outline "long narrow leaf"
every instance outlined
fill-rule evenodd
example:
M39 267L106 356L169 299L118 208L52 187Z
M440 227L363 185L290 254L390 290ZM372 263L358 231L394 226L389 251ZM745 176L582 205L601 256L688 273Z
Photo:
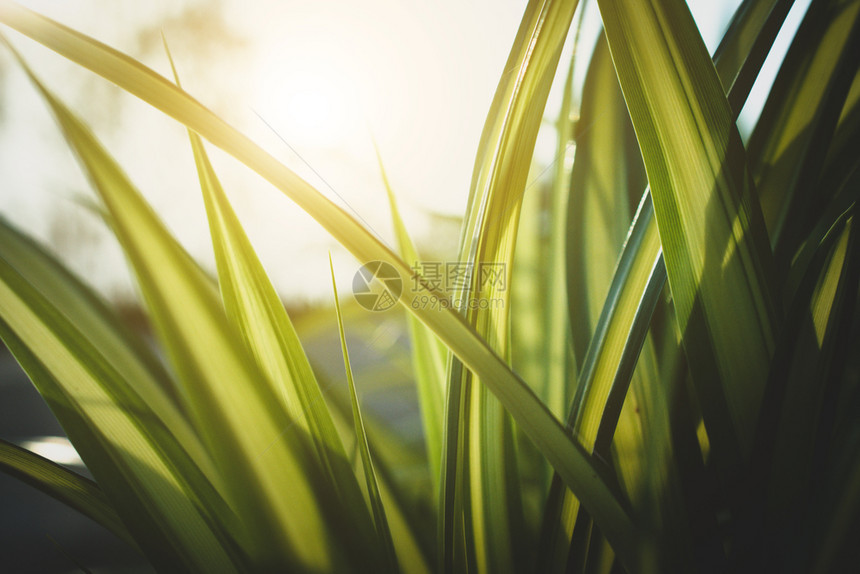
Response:
M603 435L615 426L621 409L617 406L608 408L609 388L614 393L624 393L633 371L624 356L637 341L631 338L635 325L651 316L641 307L618 303L645 293L657 294L666 279L660 241L642 241L648 234L657 239L656 221L652 218L653 204L647 197L651 190L646 189L638 216L623 249L599 320L596 334L589 349L578 388L579 400L574 402L568 422L574 425L584 414L595 419L591 430ZM715 55L716 69L733 105L734 117L738 115L751 87L751 78L755 77L791 5L790 1L781 0L765 3L746 0L738 10ZM627 399L635 408L635 419L640 419L646 427L635 432L640 437L646 434L648 419L652 417L655 431L667 430L668 422L658 414L666 412L668 396L656 397L652 385L644 385L638 391L649 398L648 404L640 404L634 391ZM577 501L566 493L563 503L559 503L560 484L555 481L547 505L544 529L565 515L567 539L574 528L573 521L577 514ZM652 470L643 474L652 477L665 476L666 457L670 455L666 443L651 437L640 445L665 461L659 464L652 462ZM597 440L596 435L585 432L584 437L589 442ZM657 505L664 510L669 508L670 498ZM613 153L620 143L597 155ZM624 465L632 461L629 456L618 458ZM554 540L553 536L545 534L543 541ZM624 313L625 309L636 309L636 314ZM604 401L595 400L595 394L605 397ZM655 274L648 272L653 261ZM574 277L571 284L575 286L580 279ZM571 319L582 323L582 316ZM554 552L546 552L544 558L552 556ZM644 273L631 273L640 268ZM578 427L581 434L588 429ZM570 295L576 297L575 287ZM593 127L600 130L602 123ZM713 561L712 555L704 560ZM641 225L648 221L647 229Z
M163 227L150 208L87 129L57 99L38 85L110 214L117 235L132 264L156 326L183 387L182 397L228 488L228 499L236 508L248 536L241 542L259 565L297 562L327 567L340 558L328 545L329 539L312 469L303 456L305 438L280 406L278 400L228 324L211 283ZM292 492L285 492L281 485L287 480Z
M368 412L364 412L362 418L364 429L373 459L373 466L396 554L401 571L412 574L427 574L433 571L432 558L435 548L435 523L429 511L435 508L432 498L424 488L415 493L415 484L404 475L404 468L415 468L423 463L423 452L417 453L402 441L402 437L392 432L386 421L378 421ZM356 439L352 417L352 404L347 387L346 393L333 394L332 418L340 434L346 443L349 439ZM357 451L357 441L355 445L347 445L348 451ZM343 308L341 314L348 318Z
M365 477L365 481L373 513L375 528L379 543L385 551L389 571L393 572L397 570L397 561L384 506L382 501L361 413L347 347L346 339L334 273L333 264L329 257L340 341L344 360L344 364L352 406L352 414L356 439Z
M852 312L844 313L843 308L852 309L856 295L857 233L852 217L853 209L843 214L822 242L795 297L785 336L774 358L774 369L768 381L766 403L758 430L752 478L747 506L753 525L748 528L753 535L762 527L775 534L763 539L764 546L756 536L739 550L740 554L756 552L761 564L780 564L779 569L786 570L793 564L803 561L792 548L800 532L804 532L803 494L816 473L813 454L817 440L829 441L827 432L833 417L822 411L828 387L841 378L831 373L834 353L847 337L845 326L850 326ZM843 337L835 336L841 329Z
M339 497L339 511L352 527L346 532L355 534L353 545L367 545L371 521L347 456L333 423L320 389L291 321L228 200L198 135L189 131L191 142L208 216L215 251L219 282L228 317L242 335L250 351L272 385L272 392L281 397L293 423L308 436L314 445L314 454L322 469L321 478Z
M752 191L741 142L719 79L685 4L671 0L637 1L623 5L614 0L599 1L613 57L645 160L671 289L687 355L700 393L713 448L728 476L734 474L742 460L749 456L755 420L774 344L773 334L778 322L773 292L772 258L763 221Z
M11 475L51 496L57 500L77 510L122 539L134 549L137 545L97 484L86 478L53 462L4 440L0 440L0 471Z
M767 225L774 243L779 264L786 266L798 245L798 240L809 228L809 223L804 221L810 205L816 202L820 193L828 193L826 189L813 193L814 186L826 158L827 148L823 143L831 140L847 94L859 66L856 55L860 47L860 4L851 0L818 1L812 2L787 54L749 143L751 164Z
M501 79L482 134L475 165L458 261L464 272L453 295L466 319L497 353L506 358L510 356L510 285L519 216L537 136L546 102L565 39L577 6L578 0L532 0L528 5L506 65L507 72ZM509 414L478 376L473 379L473 372L452 368L451 393L461 384L463 406L468 415L462 446L468 454L461 457L446 457L445 461L469 464L462 486L467 492L467 539L479 571L508 572L524 568L520 529L523 519L513 426ZM451 513L443 507L445 521Z
M440 311L420 308L421 298L435 296L431 287L354 219L241 134L229 126L184 92L136 61L94 40L5 0L0 5L0 20L78 63L100 74L180 121L266 178L303 208L361 261L381 260L390 263L407 280L415 279L417 288L400 299L401 303L428 325L469 368L478 374L575 493L587 501L593 515L619 554L628 554L636 543L635 529L619 501L582 450L522 380L514 374L501 358L489 348L470 326L451 309Z
M412 358L422 417L428 461L435 492L439 492L442 452L442 431L444 412L444 390L446 375L447 350L429 328L421 323L413 314L408 317L412 348ZM401 256L405 262L410 263L417 269L422 269L418 253L401 217L394 193L391 187L381 159L378 155L383 182L386 189L398 246Z
M0 227L0 291L0 335L60 421L74 445L152 564L182 569L231 567L230 547L235 543L233 531L216 527L210 512L229 525L231 512L216 489L221 484L211 462L184 416L166 390L173 384L144 347L129 334L101 301L41 248L4 223Z
M635 206L630 206L628 189L634 187L639 193L645 186L644 169L627 160L627 139L632 136L632 128L605 39L602 34L595 48L583 89L583 102L576 138L577 145L570 190L567 219L567 279L570 304L570 315L577 361L581 365L603 306L618 256L627 235Z

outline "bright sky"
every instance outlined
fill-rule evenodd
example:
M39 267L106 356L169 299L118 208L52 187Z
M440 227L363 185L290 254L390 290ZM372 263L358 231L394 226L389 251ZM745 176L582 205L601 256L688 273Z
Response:
M159 35L165 32L186 89L265 147L328 196L354 211L386 240L391 237L389 215L373 146L376 141L408 224L418 240L442 250L456 247L456 227L431 214L462 215L480 132L526 2L522 0L405 0L323 1L271 0L254 2L193 0L140 2L110 2L91 0L32 0L24 4L134 56L164 74L170 73ZM3 86L0 122L0 214L51 245L70 265L103 292L114 297L133 293L121 254L101 224L74 200L92 195L45 108L6 53L0 50ZM92 127L193 256L213 268L205 215L187 137L176 123L100 79L12 32L8 34L44 80ZM223 183L276 285L286 297L330 297L327 251L333 248L343 281L348 283L357 266L309 217L244 167L210 148ZM703 1L691 3L707 43L713 50L737 1ZM552 134L540 138L537 153L548 162L554 154ZM551 97L550 110L558 106L558 93Z

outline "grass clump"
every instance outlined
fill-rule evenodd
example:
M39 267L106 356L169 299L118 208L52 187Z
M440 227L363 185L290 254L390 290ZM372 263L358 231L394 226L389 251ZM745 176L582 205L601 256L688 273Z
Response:
M812 0L746 145L735 124L792 2L744 0L713 57L707 52L686 4L678 0L597 0L605 29L593 51L577 42L574 62L561 62L565 40L580 28L577 1L529 1L482 134L460 240L456 289L443 289L427 275L388 188L399 255L364 226L168 79L114 49L8 1L0 2L0 21L113 82L188 127L214 247L218 281L208 277L178 244L90 129L20 61L50 109L100 199L100 208L129 260L166 364L77 278L11 224L0 224L0 334L55 413L95 478L95 483L12 445L0 444L1 467L70 504L129 542L162 571L650 572L737 571L830 572L858 556L850 534L858 519L857 321L858 243L856 225L860 2ZM291 322L207 158L205 140L237 158L306 210L358 259L406 286L392 296L407 310L425 446L420 453L424 478L398 472L398 456L410 448L360 408L346 347L344 318L336 308L351 407L330 407ZM573 166L559 161L549 189L528 188L531 160L553 79L559 66L569 69L557 131L559 155L575 147ZM534 232L534 219L549 214L549 238ZM589 66L583 86L573 87L573 66ZM519 290L531 278L531 297Z

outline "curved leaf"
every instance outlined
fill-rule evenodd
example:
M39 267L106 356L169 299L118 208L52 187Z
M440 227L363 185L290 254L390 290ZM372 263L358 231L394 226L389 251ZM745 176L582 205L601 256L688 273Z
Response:
M819 194L829 192L826 188L820 191L815 185L825 161L828 147L826 143L831 141L847 94L858 68L857 54L860 49L860 4L852 0L813 1L784 60L749 143L749 156L767 226L776 250L778 264L786 268L800 241L811 226L807 218L809 206L819 202Z
M416 289L400 299L401 303L434 331L440 339L473 371L478 374L573 491L588 501L589 509L619 554L630 554L636 543L636 534L629 517L601 474L596 471L588 456L575 442L528 387L452 308L442 311L421 308L421 298L434 297L438 293L352 217L323 196L260 148L170 82L134 60L96 41L6 0L0 3L0 21L112 81L183 123L260 174L297 203L361 261L382 260L393 265L405 280L415 280Z
M189 571L201 568L236 569L229 554L231 545L229 534L218 527L208 512L229 517L229 511L161 417L137 393L137 388L154 390L152 375L117 334L121 332L93 296L34 245L5 226L0 228L0 336L43 396L143 552L155 566ZM159 411L178 429L185 427L183 417L162 398Z
M646 476L655 482L646 487L647 496L664 497L652 505L674 515L665 527L673 526L671 554L679 558L678 541L686 535L672 472L675 453L666 432L671 432L668 409L669 390L662 390L666 383L656 384L654 376L639 379L628 394L627 389L634 372L637 345L644 341L656 297L663 288L666 275L649 189L646 189L636 218L626 240L612 278L612 282L585 359L578 386L577 399L573 402L568 420L587 444L601 443L596 452L607 456L609 441L622 413L621 402L626 394L627 420L634 423L625 432L632 450L624 447L625 441L617 441L614 447L625 449L617 457L622 476ZM791 1L777 0L767 3L746 0L738 10L715 55L715 67L733 105L734 117L738 115L761 65L791 5ZM560 503L561 485L555 480L545 510L544 529L564 517L566 538L570 539L577 513L577 502L567 491ZM615 154L624 144L622 138L595 154L595 161ZM591 126L584 112L585 134L605 128L605 116L600 116L601 123ZM595 225L587 219L573 218L571 236L577 236L576 225ZM643 455L650 469L645 472L635 469ZM613 101L611 94L594 95L597 102ZM578 278L573 277L570 297L576 298ZM562 545L556 542L555 547L562 555L556 563L564 564ZM576 269L578 258L569 251L570 264ZM579 172L580 185L586 185L588 175ZM656 510L647 510L650 520L658 520ZM591 529L581 525L576 527L580 533L590 533ZM602 170L608 175L598 181L617 175L616 171ZM584 266L580 272L593 274L594 270ZM699 559L713 563L714 555ZM591 66L600 64L599 52ZM614 82L608 82L602 90L611 89ZM576 206L570 203L571 214L577 213ZM571 248L575 254L581 247L573 244ZM556 539L546 533L543 541ZM581 315L571 319L583 323ZM646 357L646 365L655 360ZM613 164L625 160L619 157ZM546 552L545 559L554 553Z
M289 317L228 200L209 160L200 137L189 130L190 138L206 207L214 247L220 287L228 318L242 336L249 350L264 373L273 393L282 398L282 403L294 424L310 439L321 479L325 482L324 491L334 491L338 497L337 512L353 526L346 531L355 554L362 555L361 547L370 544L368 536L372 523L355 476L316 379Z
M296 562L326 567L340 556L328 546L328 535L311 469L303 452L305 439L285 413L265 379L230 328L211 282L163 227L151 209L86 127L42 86L36 83L109 213L116 234L133 267L157 331L164 344L182 386L180 396L226 484L228 501L234 505L245 534L241 543L259 566ZM289 493L282 488L283 480L292 485Z
M453 296L466 319L495 352L506 359L510 357L510 286L519 217L534 149L544 110L566 36L579 0L533 0L528 4L485 125L477 154L457 265L466 268ZM524 569L522 500L517 467L514 429L505 405L492 396L479 374L453 367L451 372L449 393L462 392L462 412L467 415L462 444L466 456L446 457L447 462L466 463L469 467L463 471L464 482L454 487L463 487L469 507L466 511L466 535L478 571L509 572ZM445 507L443 520L448 521L451 513Z
M743 147L721 84L685 3L672 0L658 0L621 3L616 0L599 1L609 43L646 166L671 290L688 360L698 388L715 455L729 477L735 473L750 451L755 421L774 344L774 331L779 323L773 296L772 257L759 207L753 198Z
M387 560L388 571L393 572L397 571L397 561L385 509L380 494L380 490L375 472L362 417L349 358L342 316L331 257L329 258L339 334L352 407L352 412L355 435L365 477L366 486L371 505L378 542L383 549Z
M14 476L80 512L116 535L135 549L137 545L131 536L98 485L86 478L32 452L0 439L0 471Z
M442 344L429 328L421 323L413 314L408 317L412 348L412 359L421 410L428 461L435 492L439 493L440 487L442 448L442 431L444 415L444 388L446 377L447 348ZM400 215L395 196L382 165L382 161L377 152L383 181L387 194L399 250L404 262L412 264L415 269L422 269L418 253Z

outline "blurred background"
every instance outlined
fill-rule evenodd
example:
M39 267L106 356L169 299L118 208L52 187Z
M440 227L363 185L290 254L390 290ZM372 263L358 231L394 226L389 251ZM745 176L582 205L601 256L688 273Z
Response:
M171 76L161 34L169 44L185 89L323 192L362 219L386 241L393 236L374 146L375 141L407 222L418 244L448 256L456 251L458 217L464 212L476 149L484 121L525 6L525 0L442 1L429 3L416 0L320 1L273 1L188 0L139 3L89 0L29 0L24 4L129 54L164 75ZM6 51L0 49L0 214L47 244L101 292L114 301L134 300L134 290L121 254L109 232L81 203L93 195L45 106ZM176 122L98 77L10 30L3 32L51 88L90 125L189 252L209 269L215 267L197 177L186 134ZM345 280L357 267L309 217L251 171L212 148L211 155L228 194L280 292L291 302L327 301L330 292L326 255L331 248L341 260ZM738 0L693 2L706 42L713 50ZM554 124L560 108L561 77L547 107L547 124L538 142L535 177L556 158ZM596 3L591 1L579 51L585 63L599 29ZM577 67L581 78L587 66Z
M169 44L185 89L362 221L387 243L394 244L388 207L376 154L377 147L412 235L428 260L452 260L456 253L460 218L464 212L475 154L483 124L526 4L525 0L454 0L278 1L199 0L136 2L84 0L32 0L21 3L102 41L170 76L161 34ZM0 215L50 247L67 265L145 330L128 269L113 236L87 205L94 197L43 103L5 49L0 53ZM187 250L209 270L214 263L197 176L186 133L181 126L112 85L12 31L2 30L47 85L90 125ZM326 254L333 251L339 284L349 285L359 265L312 220L254 173L210 146L213 163L273 282L295 315L309 354L326 379L339 382L339 343L327 308L332 296ZM0 569L15 572L62 572L93 568L146 571L125 547L93 523L9 477L0 476ZM420 442L408 357L409 345L400 313L355 315L348 333L359 387L369 398L370 409L404 435ZM0 435L82 472L86 471L43 402L5 349L0 349ZM553 125L559 113L563 79L557 77L537 146L530 183L536 190L558 156ZM739 0L689 2L708 46L713 52ZM579 51L578 79L584 76L588 55L600 30L596 3L589 1ZM766 65L761 80L767 86L784 52L784 36ZM764 98L753 92L740 124L757 115ZM782 34L790 37L808 2L799 2ZM561 61L569 59L573 46L568 45Z

